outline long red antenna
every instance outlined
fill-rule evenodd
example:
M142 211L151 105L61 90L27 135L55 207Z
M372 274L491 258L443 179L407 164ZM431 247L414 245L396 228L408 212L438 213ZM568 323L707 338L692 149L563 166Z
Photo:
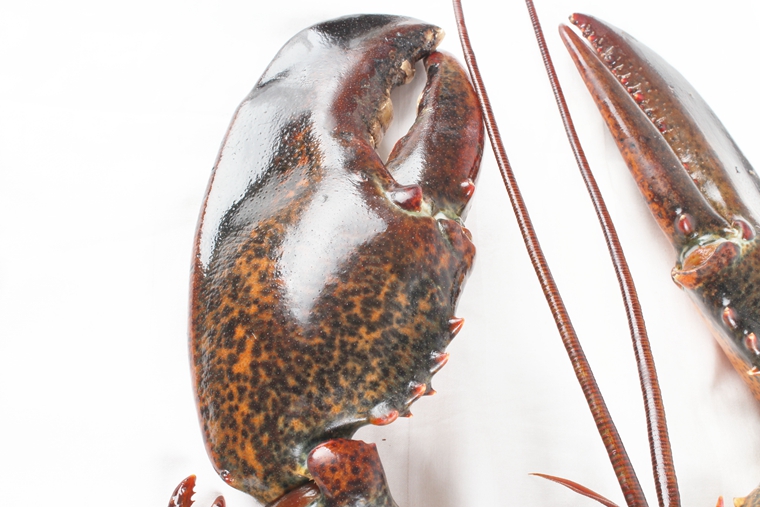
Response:
M459 33L467 65L486 120L486 127L496 160L532 264L536 273L573 367L608 453L627 503L631 507L645 507L647 503L622 441L614 425L566 310L544 256L509 162L494 118L489 99L480 75L465 24L460 0L453 0Z
M526 0L527 6L542 57L569 141L602 229L619 284L628 321L645 407L651 458L659 507L680 506L680 496L677 483L659 383L641 308L634 283L614 226L580 143L547 47L537 14L532 0Z

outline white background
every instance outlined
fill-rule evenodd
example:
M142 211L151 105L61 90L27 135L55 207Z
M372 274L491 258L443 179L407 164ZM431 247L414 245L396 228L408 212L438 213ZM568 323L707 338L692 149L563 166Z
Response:
M188 275L195 223L211 167L231 115L278 50L295 32L320 21L356 12L405 14L440 25L449 33L441 48L460 55L451 6L446 0L211 2L132 1L124 3L72 1L3 2L0 12L0 505L71 505L164 506L178 481L191 473L199 474L199 507L223 491L232 507L256 505L255 501L226 487L214 474L205 455L193 404L186 349ZM439 394L416 403L413 418L361 431L358 437L378 442L396 501L402 506L596 505L528 473L543 472L567 477L623 501L528 261L489 149L468 222L479 252L458 311L467 323L450 348L451 360L434 381ZM713 506L718 495L744 495L760 481L760 407L732 371L685 295L669 280L674 252L654 224L554 29L574 10L594 14L626 29L674 64L710 102L749 159L760 165L756 26L760 8L749 0L726 0L719 3L589 0L541 0L538 9L585 148L615 220L639 290L660 371L685 505ZM563 134L523 3L472 1L465 2L467 20L508 151L554 273L645 487L652 492L642 410L620 297L598 226ZM417 91L402 93L395 109L413 108Z

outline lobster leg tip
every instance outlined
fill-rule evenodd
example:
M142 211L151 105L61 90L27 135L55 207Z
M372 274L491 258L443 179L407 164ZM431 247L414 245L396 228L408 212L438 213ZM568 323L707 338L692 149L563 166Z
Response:
M171 507L192 507L194 504L192 498L195 493L194 489L196 481L196 475L190 475L179 483L179 484L175 489L170 499L168 506ZM226 507L226 503L223 496L219 495L209 507Z

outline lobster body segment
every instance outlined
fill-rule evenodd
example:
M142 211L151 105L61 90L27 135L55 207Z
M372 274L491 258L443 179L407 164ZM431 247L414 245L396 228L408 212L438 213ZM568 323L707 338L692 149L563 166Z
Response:
M318 487L322 505L392 505L374 446L348 440L362 424L387 424L409 413L409 406L422 395L432 394L431 377L448 359L444 350L463 322L453 316L460 292L473 260L474 248L461 222L474 187L482 151L483 135L482 119L465 73L451 57L433 52L443 34L440 29L412 19L392 16L361 15L321 23L299 33L284 46L234 116L214 169L197 233L191 292L191 359L200 419L210 458L224 481L267 504L293 496L308 504ZM389 89L412 78L415 62L424 57L429 80L420 104L418 120L384 165L374 150L392 117ZM346 489L359 461L372 470L359 478L372 484Z
M608 126L658 224L671 241L678 255L672 274L673 280L688 293L704 315L724 351L756 397L760 399L760 250L755 232L760 224L760 179L710 108L682 76L652 51L621 30L590 16L575 14L571 18L594 47L589 47L568 27L561 27L561 35Z

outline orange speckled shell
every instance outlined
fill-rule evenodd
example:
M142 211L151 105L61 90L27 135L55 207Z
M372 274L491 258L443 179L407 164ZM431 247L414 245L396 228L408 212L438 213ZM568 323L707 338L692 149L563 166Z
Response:
M260 502L271 502L310 479L306 458L314 447L331 439L350 438L361 425L390 421L428 388L442 353L460 324L451 322L462 285L473 261L474 248L459 221L470 195L482 152L482 122L468 80L450 57L438 55L426 62L430 81L415 130L426 128L425 118L435 116L442 138L432 131L419 141L408 135L408 150L422 156L400 156L393 165L410 180L398 182L379 159L371 143L383 118L377 118L391 87L407 79L402 64L430 55L440 35L437 28L412 19L390 16L353 16L319 24L296 35L280 52L235 115L219 155L200 220L193 269L191 303L191 357L198 407L207 449L217 471L230 485L254 495ZM432 171L444 172L433 189L426 186ZM422 188L421 202L393 196L418 195ZM407 170L417 160L427 161L415 170Z

